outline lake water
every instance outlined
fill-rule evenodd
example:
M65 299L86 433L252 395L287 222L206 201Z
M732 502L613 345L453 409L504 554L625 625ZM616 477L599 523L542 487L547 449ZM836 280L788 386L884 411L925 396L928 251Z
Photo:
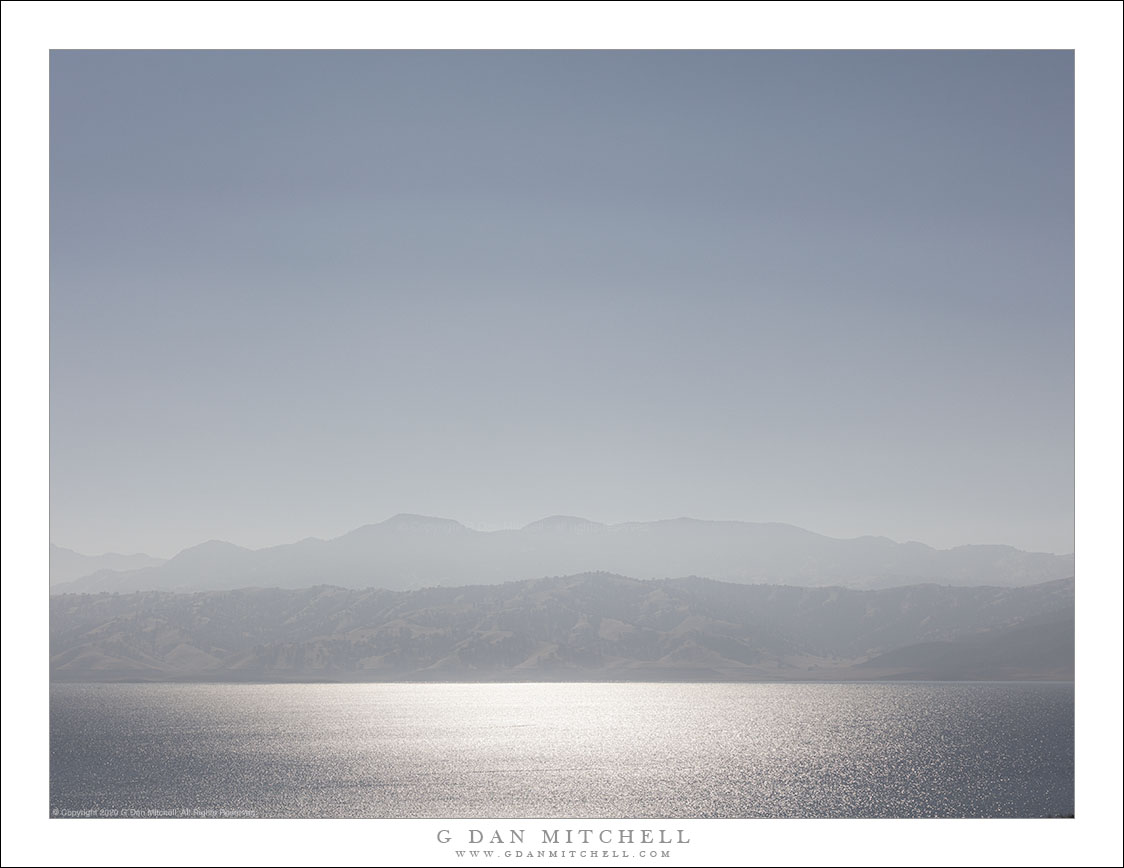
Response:
M936 683L756 684L537 684L57 684L51 686L51 810L53 815L459 818L1034 817L1074 813L1074 690L1072 684Z

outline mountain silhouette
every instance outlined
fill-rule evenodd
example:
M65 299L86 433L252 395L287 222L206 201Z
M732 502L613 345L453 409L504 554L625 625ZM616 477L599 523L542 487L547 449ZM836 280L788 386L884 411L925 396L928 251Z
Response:
M164 564L126 571L101 571L52 588L54 592L162 590L189 591L257 587L297 588L325 584L351 588L375 587L395 590L513 581L533 576L566 575L602 571L648 579L698 575L729 582L874 588L928 582L956 585L1026 585L1073 575L1073 556L1023 552L1007 546L965 546L941 551L917 542L898 543L882 537L835 539L785 524L679 519L606 525L574 517L552 516L516 530L476 531L449 519L399 514L383 522L364 526L331 540L312 539L255 550L215 541L186 550Z
M51 543L49 561L49 579L51 585L76 579L103 570L124 571L159 565L165 561L142 553L132 554L109 553L98 555L86 555Z

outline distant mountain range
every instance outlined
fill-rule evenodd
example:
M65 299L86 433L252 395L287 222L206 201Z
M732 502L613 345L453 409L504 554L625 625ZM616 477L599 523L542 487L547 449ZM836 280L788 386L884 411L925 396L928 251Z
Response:
M837 585L860 588L890 587L922 582L956 585L1027 585L1074 575L1074 556L1026 552L1000 545L976 545L940 550L916 542L898 543L882 537L836 539L784 524L705 521L686 518L651 522L608 525L559 515L538 521L518 530L474 531L452 520L402 514L330 540L313 539L256 550L214 540L183 551L169 561L133 569L110 568L52 587L52 593L150 590L191 591L259 587L302 588L323 584L352 588L404 589L513 581L532 576L552 576L604 571L648 579L698 575L739 583L773 582L807 587Z
M1067 579L1018 588L918 585L877 590L732 584L697 578L643 581L600 573L492 585L403 591L317 587L300 590L256 589L178 594L159 592L52 596L50 616L50 671L53 680L621 680L866 680L893 678L950 680L1073 679L1074 581Z
M151 557L145 554L124 554L110 553L93 556L81 554L70 549L50 544L49 579L52 586L58 583L71 581L101 571L128 571L157 566L166 562L162 559Z

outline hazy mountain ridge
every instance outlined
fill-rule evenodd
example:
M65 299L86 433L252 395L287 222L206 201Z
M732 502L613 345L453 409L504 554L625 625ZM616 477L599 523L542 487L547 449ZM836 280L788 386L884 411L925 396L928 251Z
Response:
M516 581L530 575L561 575L600 571L651 579L694 574L739 583L772 582L803 586L839 585L874 588L929 582L959 585L1026 585L1073 575L1073 556L1025 552L1006 546L965 546L942 551L916 542L898 543L879 536L837 540L789 525L706 521L687 519L605 525L569 516L551 516L518 530L476 531L450 520L401 514L378 524L367 525L331 540L312 539L256 550L214 541L187 549L162 565L125 572L102 572L56 587L55 591L80 592L152 590L188 591L260 587L310 587L321 583L353 588L377 587L398 589Z
M731 584L696 578L643 581L607 574L587 574L493 585L401 591L344 589L324 586L301 590L257 589L181 594L160 592L54 596L51 600L51 673L54 680L233 680L720 679L843 679L900 678L980 679L1073 678L1073 580L1062 580L1023 588L918 586L871 590Z
M50 545L49 566L49 577L51 585L70 581L102 571L131 571L160 565L166 561L142 553L130 554L108 553L97 555L85 555L70 549L52 544Z

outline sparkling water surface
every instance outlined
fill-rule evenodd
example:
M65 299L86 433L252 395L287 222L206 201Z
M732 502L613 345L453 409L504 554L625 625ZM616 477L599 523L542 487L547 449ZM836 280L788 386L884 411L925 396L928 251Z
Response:
M456 818L1042 817L1074 814L1074 688L1070 683L876 683L816 684L525 683L519 684L56 684L51 687L51 810L53 815Z

